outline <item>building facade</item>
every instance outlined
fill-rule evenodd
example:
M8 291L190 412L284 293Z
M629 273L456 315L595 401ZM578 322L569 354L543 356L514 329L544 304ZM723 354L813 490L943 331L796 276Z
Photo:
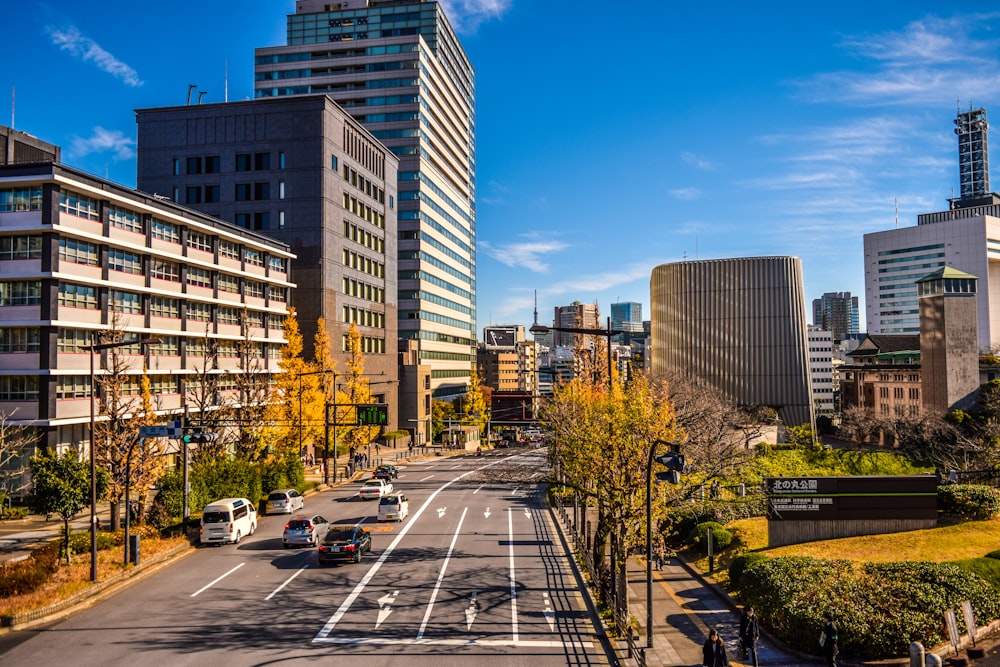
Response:
M834 343L832 332L811 325L808 329L808 340L810 373L814 412L816 417L824 416L832 418L835 413L835 392L833 356Z
M819 299L814 299L812 303L813 311L812 325L831 332L835 341L840 341L845 335L859 332L859 299L848 292L831 292L823 294Z
M474 71L439 2L428 0L348 0L331 4L322 0L297 0L294 14L287 16L287 44L255 49L255 99L279 98L320 93L330 96L399 157L398 187L399 337L416 342L421 364L430 365L435 397L449 400L465 392L476 355L476 188Z
M397 159L359 123L324 95L297 98L198 105L138 110L138 187L288 244L296 255L291 266L298 286L291 296L303 337L304 356L311 359L318 318L323 318L339 368L344 369L347 358L347 333L352 323L360 333L366 373L394 380L398 374L396 181ZM392 383L372 384L377 401L398 405L398 386ZM390 410L390 424L397 424L397 409Z
M974 276L946 267L917 281L920 307L920 343L923 384L923 407L925 411L943 414L956 409L969 410L975 406L980 384L980 361L978 352L976 322L976 301L977 281Z
M615 336L615 340L619 341L626 345L630 344L633 338L643 338L642 304L635 302L611 303L610 309L612 329L623 331L623 334Z
M648 351L652 374L679 372L705 379L739 405L773 407L785 425L813 424L813 403L810 388L807 331L801 260L794 257L754 257L744 258L677 262L654 267L651 279L651 345Z
M193 398L211 377L217 406L238 394L238 375L244 373L277 374L291 289L289 265L294 256L283 242L55 163L0 166L0 409L9 424L36 428L38 446L57 452L73 449L86 453L90 443L90 417L93 404L91 362L97 376L105 375L110 351L92 354L88 348L108 332L129 338L158 340L151 345L122 347L114 353L125 360L126 395L137 396L142 376L149 378L155 412L173 416L202 409Z
M585 304L575 300L571 305L554 307L553 327L595 329L602 328L599 322L599 311L596 304ZM587 343L588 337L584 335L559 331L552 329L552 346L582 347Z

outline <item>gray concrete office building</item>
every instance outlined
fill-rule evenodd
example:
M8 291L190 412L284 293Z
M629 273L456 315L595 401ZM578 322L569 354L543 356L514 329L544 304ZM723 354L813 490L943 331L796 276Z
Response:
M794 257L752 257L670 263L654 267L651 279L651 370L655 375L675 371L705 379L739 405L774 407L784 424L790 426L813 422L806 316L801 260Z
M303 337L304 356L311 359L318 318L323 317L340 370L345 368L346 335L352 322L360 332L367 372L396 379L398 366L397 300L396 156L327 96L317 95L291 99L247 101L138 110L138 188L286 243L296 255L290 270L297 286L291 295ZM377 399L395 406L397 387L393 383L372 386Z
M295 13L287 16L287 45L262 47L255 50L255 99L280 98L320 93L331 96L399 157L398 189L399 259L399 337L416 343L417 364L430 366L433 392L436 398L451 398L464 392L476 355L476 234L475 85L473 69L439 2L424 0L346 0L335 3L318 0L296 0Z

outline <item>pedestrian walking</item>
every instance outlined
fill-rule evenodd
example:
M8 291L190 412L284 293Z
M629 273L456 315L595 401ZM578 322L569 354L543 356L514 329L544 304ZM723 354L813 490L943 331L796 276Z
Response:
M819 640L826 663L827 667L836 667L836 658L839 653L839 644L838 628L834 620L833 612L828 611L823 613L823 617L824 625Z
M656 567L657 571L661 571L664 565L665 561L665 553L664 546L662 541L658 541L654 551Z
M759 634L758 621L753 607L748 605L741 616L739 635L742 660L751 659L753 667L758 667L757 643L759 639Z
M703 647L703 667L728 667L730 666L723 641L717 630L712 629L706 642Z

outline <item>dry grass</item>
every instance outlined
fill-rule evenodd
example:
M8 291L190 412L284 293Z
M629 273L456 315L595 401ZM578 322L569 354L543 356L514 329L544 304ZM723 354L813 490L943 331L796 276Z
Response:
M30 594L0 599L0 615L14 615L36 610L67 599L91 587L90 576L90 553L73 555L71 565L62 564L57 572L42 587ZM133 571L135 566L123 566L123 546L98 552L98 580L103 581L128 569ZM186 542L182 537L164 539L143 539L141 546L141 557L144 561Z

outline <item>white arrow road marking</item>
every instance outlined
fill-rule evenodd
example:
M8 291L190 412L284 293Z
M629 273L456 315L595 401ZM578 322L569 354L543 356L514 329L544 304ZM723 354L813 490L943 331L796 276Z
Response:
M243 566L245 562L239 564L228 571L214 580L197 591L192 593L190 597L194 597L198 595L202 592L206 590L230 574L231 574Z
M478 593L474 592L471 595L470 606L465 610L465 614L467 623L467 630L470 630L478 611L478 605L476 597Z
M392 612L391 604L394 604L395 600L398 595L399 591L397 590L391 594L387 594L378 599L379 609L377 620L375 626L376 630Z
M554 631L555 621L555 613L551 605L551 602L547 593L543 593L545 604L545 608L543 613L550 627L550 630Z
M488 519L491 514L491 511L489 507L484 511L484 517Z
M465 517L468 511L467 506L463 512L443 563L436 583L426 609L425 614L416 638L418 640L422 639L426 627L429 621L430 616L450 559L455 547Z
M293 580L306 569L310 566L306 564L287 579L277 588L268 595L265 599L265 601L270 600L275 595L288 585Z
M524 512L525 517L530 519L531 518L531 514L529 510L526 508L525 507Z
M437 512L440 519L441 518L445 515L447 508L448 507L441 507L437 508Z
M514 563L514 538L512 522L513 511L508 510L509 548L510 583L511 605L512 640L517 643L518 641L517 596Z

